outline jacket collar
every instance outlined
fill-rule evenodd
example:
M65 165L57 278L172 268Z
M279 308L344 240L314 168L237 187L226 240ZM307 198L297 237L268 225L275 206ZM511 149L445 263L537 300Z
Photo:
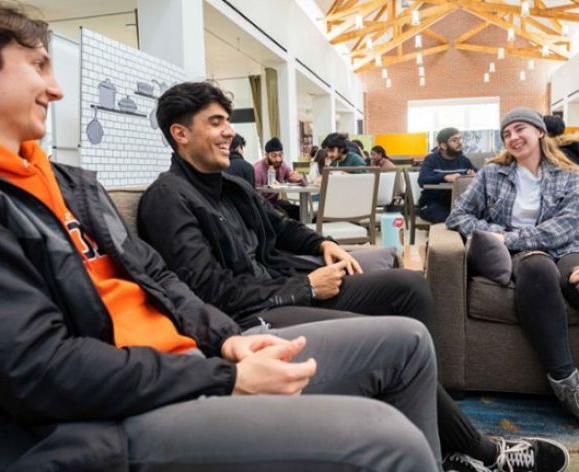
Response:
M210 173L204 173L200 172L176 153L173 153L172 158L170 172L183 177L187 180L204 195L214 201L219 201L222 195L223 177L222 172Z
M550 178L561 171L560 168L552 164L543 158L541 161L540 166L543 175L543 179L545 180ZM514 182L516 179L517 162L514 160L508 166L498 165L498 173L505 175L510 181Z

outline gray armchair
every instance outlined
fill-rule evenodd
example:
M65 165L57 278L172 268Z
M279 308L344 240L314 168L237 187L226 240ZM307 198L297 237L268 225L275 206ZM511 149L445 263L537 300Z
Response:
M433 290L437 331L435 337L439 358L442 382L447 388L456 390L516 392L523 393L544 393L550 391L546 379L546 375L539 362L538 358L520 328L515 306L513 281L506 287L500 286L483 277L471 277L467 274L465 245L459 232L447 230L444 224L431 225L426 260L426 275ZM568 306L571 343L575 358L579 360L579 313ZM465 178L461 189L455 189L454 196L459 194L468 184Z

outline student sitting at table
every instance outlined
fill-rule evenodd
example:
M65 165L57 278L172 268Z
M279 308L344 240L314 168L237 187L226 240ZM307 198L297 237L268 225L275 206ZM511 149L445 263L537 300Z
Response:
M366 164L363 158L357 153L349 150L349 143L345 134L338 133L330 133L323 141L321 145L324 150L325 148L327 157L331 160L330 167L336 167L365 166Z
M304 183L304 179L299 173L292 171L284 161L283 154L283 146L279 138L273 137L265 144L265 158L255 163L254 167L255 171L255 182L257 187L268 186L268 171L273 170L275 173L275 179L277 183ZM295 220L299 220L299 206L293 204L286 200L280 198L279 193L267 192L260 192L274 207Z
M426 156L420 170L418 181L420 187L428 184L453 183L460 175L474 175L475 168L469 159L463 154L462 137L458 129L454 128L445 128L437 134L438 149ZM421 218L432 223L444 222L449 215L451 204L451 192L447 190L425 189L421 194L418 204L420 208L419 213Z
M385 149L382 146L378 145L371 148L370 159L370 165L379 167L383 170L392 170L396 168L395 164L390 160L386 153Z

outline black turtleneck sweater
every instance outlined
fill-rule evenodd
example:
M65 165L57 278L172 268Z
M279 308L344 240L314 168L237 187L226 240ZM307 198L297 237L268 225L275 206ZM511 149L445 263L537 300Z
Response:
M194 166L187 164L190 170L189 175L192 182L211 202L216 211L220 214L221 221L230 229L231 233L237 235L245 253L249 256L253 269L253 274L256 278L264 280L270 279L271 275L264 266L257 261L256 254L259 242L256 233L247 224L243 218L233 199L229 193L223 191L223 176L221 172L211 173L203 173L197 170Z

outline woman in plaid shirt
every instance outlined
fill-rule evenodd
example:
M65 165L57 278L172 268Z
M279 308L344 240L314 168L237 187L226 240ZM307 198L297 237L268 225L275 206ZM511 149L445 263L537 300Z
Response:
M477 174L469 188L458 200L446 223L448 228L457 230L467 238L475 230L490 231L507 246L513 256L513 276L516 281L515 298L521 326L540 358L548 374L549 381L557 397L575 416L579 417L579 374L572 356L569 344L566 302L579 309L579 168L563 154L547 134L541 114L527 108L517 108L506 114L501 123L501 136L506 148Z

